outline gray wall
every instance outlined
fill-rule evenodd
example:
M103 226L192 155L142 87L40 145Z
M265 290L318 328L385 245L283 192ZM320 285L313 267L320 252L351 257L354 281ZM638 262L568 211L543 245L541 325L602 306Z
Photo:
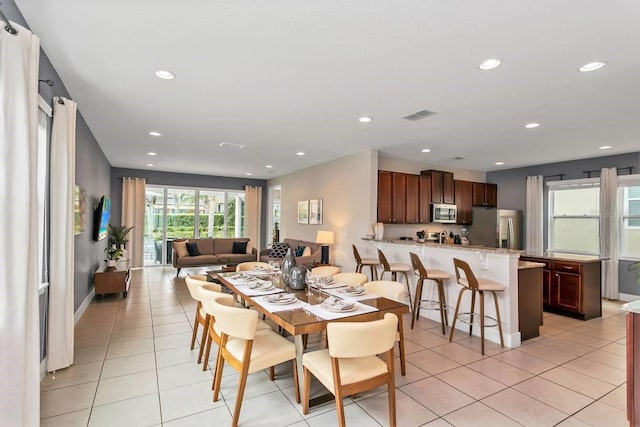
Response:
M548 164L490 172L486 174L487 182L498 184L498 208L511 209L526 210L526 177L533 175L548 175L565 174L564 179L578 179L588 177L583 171L592 170L599 170L606 167L626 168L632 166L634 175L640 173L640 152L632 153ZM640 288L635 282L635 275L625 271L629 262L620 261L620 279L619 284L621 293L640 295ZM547 221L544 221L544 248L548 247ZM547 212L547 193L545 185L544 212ZM554 181L559 180L559 177L550 177L549 180ZM526 215L524 215L524 223L526 228ZM627 170L620 173L626 174ZM523 241L526 237L522 235Z
M117 168L112 168L111 173L111 193L112 197L111 212L111 218L110 222L114 224L120 224L121 217L122 185L122 177L132 177L145 178L148 185L156 185L186 187L193 187L243 191L246 185L262 187L262 212L261 216L262 228L262 241L264 246L268 242L267 237L270 233L266 228L266 215L269 210L267 204L267 193L266 180L188 174L144 170Z

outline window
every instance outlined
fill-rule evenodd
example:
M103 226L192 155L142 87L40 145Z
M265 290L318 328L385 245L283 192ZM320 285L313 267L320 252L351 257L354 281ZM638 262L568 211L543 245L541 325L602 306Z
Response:
M586 179L584 180L577 180L553 182L548 183L549 189L549 250L593 254L599 254L599 179Z
M620 247L619 254L621 258L627 258L636 259L640 258L640 175L626 175L619 178L618 187L618 198L620 206L621 220L619 224L620 242Z
M40 96L38 105L37 148L37 183L38 205L38 251L39 255L38 260L38 266L40 274L40 293L43 293L48 284L48 254L49 252L48 243L48 164L50 119L52 115L52 109Z

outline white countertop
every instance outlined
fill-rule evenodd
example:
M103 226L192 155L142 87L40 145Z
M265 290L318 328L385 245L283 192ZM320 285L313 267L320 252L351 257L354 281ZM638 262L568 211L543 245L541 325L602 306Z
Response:
M379 240L363 238L361 240L384 243L388 243L411 246L425 247L449 249L466 250L476 252L488 252L502 254L515 254L519 255L524 252L521 250L514 250L499 248L493 248L477 245L468 245L444 243L423 242L419 242L415 240L385 239Z

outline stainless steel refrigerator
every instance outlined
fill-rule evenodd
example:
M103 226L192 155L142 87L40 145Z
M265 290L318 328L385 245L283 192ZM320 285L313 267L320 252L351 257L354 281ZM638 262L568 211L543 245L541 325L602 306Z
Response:
M473 222L469 229L469 239L471 245L481 245L489 247L511 249L522 249L522 212L517 210L477 208L473 208Z

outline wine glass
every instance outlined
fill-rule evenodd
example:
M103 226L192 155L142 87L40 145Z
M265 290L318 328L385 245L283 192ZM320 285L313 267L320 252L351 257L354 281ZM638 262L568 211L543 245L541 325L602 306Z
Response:
M313 275L309 272L305 277L305 282L307 286L306 297L307 295L308 301L312 295L311 289L311 285L315 282L315 276Z
M319 276L317 279L316 283L316 287L318 291L318 299L321 303L323 300L322 291L326 283L327 279L327 277L323 276Z

